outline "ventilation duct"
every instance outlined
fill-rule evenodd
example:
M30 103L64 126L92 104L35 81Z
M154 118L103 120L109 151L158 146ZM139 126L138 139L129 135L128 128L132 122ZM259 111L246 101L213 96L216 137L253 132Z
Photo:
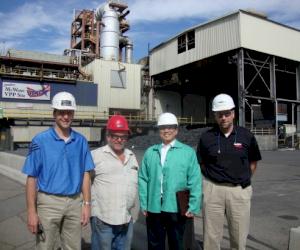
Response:
M122 36L120 38L120 43L124 45L125 47L125 62L128 63L132 63L133 53L133 42L128 37Z

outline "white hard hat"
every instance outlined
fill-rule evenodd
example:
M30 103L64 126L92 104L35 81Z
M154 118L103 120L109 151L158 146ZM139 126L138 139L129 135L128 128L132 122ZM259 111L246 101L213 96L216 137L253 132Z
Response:
M232 98L232 97L226 94L219 94L213 99L212 106L212 111L216 112L217 111L230 110L236 107Z
M178 123L177 119L175 115L171 113L163 113L159 116L157 126L168 125L178 125Z
M53 109L64 110L76 110L76 104L75 99L73 95L67 92L59 92L53 97L52 102L52 107Z

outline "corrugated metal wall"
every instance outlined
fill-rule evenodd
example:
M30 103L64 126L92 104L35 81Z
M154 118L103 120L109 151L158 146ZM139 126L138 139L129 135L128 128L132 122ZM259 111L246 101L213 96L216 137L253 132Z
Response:
M89 72L93 72L93 78L95 83L98 84L98 105L99 111L104 112L108 112L109 108L132 109L140 110L141 82L141 65L135 64L131 64L123 63L112 61L106 61L97 59L85 68ZM111 87L111 70L118 70L126 73L126 88L117 88Z
M241 33L241 47L261 52L268 54L290 59L296 61L300 61L300 32L296 30L282 26L264 19L258 18L248 15L244 13L240 13Z
M168 91L160 90L156 92L154 100L155 109L155 113L157 116L164 112L171 112L177 116L181 116L182 111L181 108L181 99L180 94L172 91Z
M195 48L182 53L178 54L177 49L177 37L167 42L163 45L154 49L150 56L150 75L155 75L201 59L206 58L241 47L272 55L281 57L296 61L300 61L300 34L299 30L293 29L266 19L247 13L243 10L235 13L207 23L195 28Z
M177 37L158 48L153 51L150 56L150 75L153 75L193 62L227 51L238 48L240 45L240 39L239 28L238 13L237 13L207 24L195 29L195 48L182 53L178 54L177 49Z

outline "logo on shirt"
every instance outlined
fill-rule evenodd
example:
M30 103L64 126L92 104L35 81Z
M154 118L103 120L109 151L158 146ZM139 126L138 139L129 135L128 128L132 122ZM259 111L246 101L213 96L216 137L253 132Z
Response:
M235 143L233 144L235 149L242 149L243 147L242 143Z

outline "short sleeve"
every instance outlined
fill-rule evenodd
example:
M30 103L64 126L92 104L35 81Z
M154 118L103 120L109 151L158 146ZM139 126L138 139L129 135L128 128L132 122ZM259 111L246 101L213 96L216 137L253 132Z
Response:
M32 140L31 144L30 144L28 153L24 164L22 170L23 173L29 176L37 177L39 174L40 170L42 166L41 147L35 140Z
M92 157L91 152L89 148L88 144L85 140L85 160L84 164L85 168L84 171L86 172L91 170L95 168L95 165Z
M250 143L249 154L249 162L258 161L262 159L259 148L258 144L254 135L252 135Z

